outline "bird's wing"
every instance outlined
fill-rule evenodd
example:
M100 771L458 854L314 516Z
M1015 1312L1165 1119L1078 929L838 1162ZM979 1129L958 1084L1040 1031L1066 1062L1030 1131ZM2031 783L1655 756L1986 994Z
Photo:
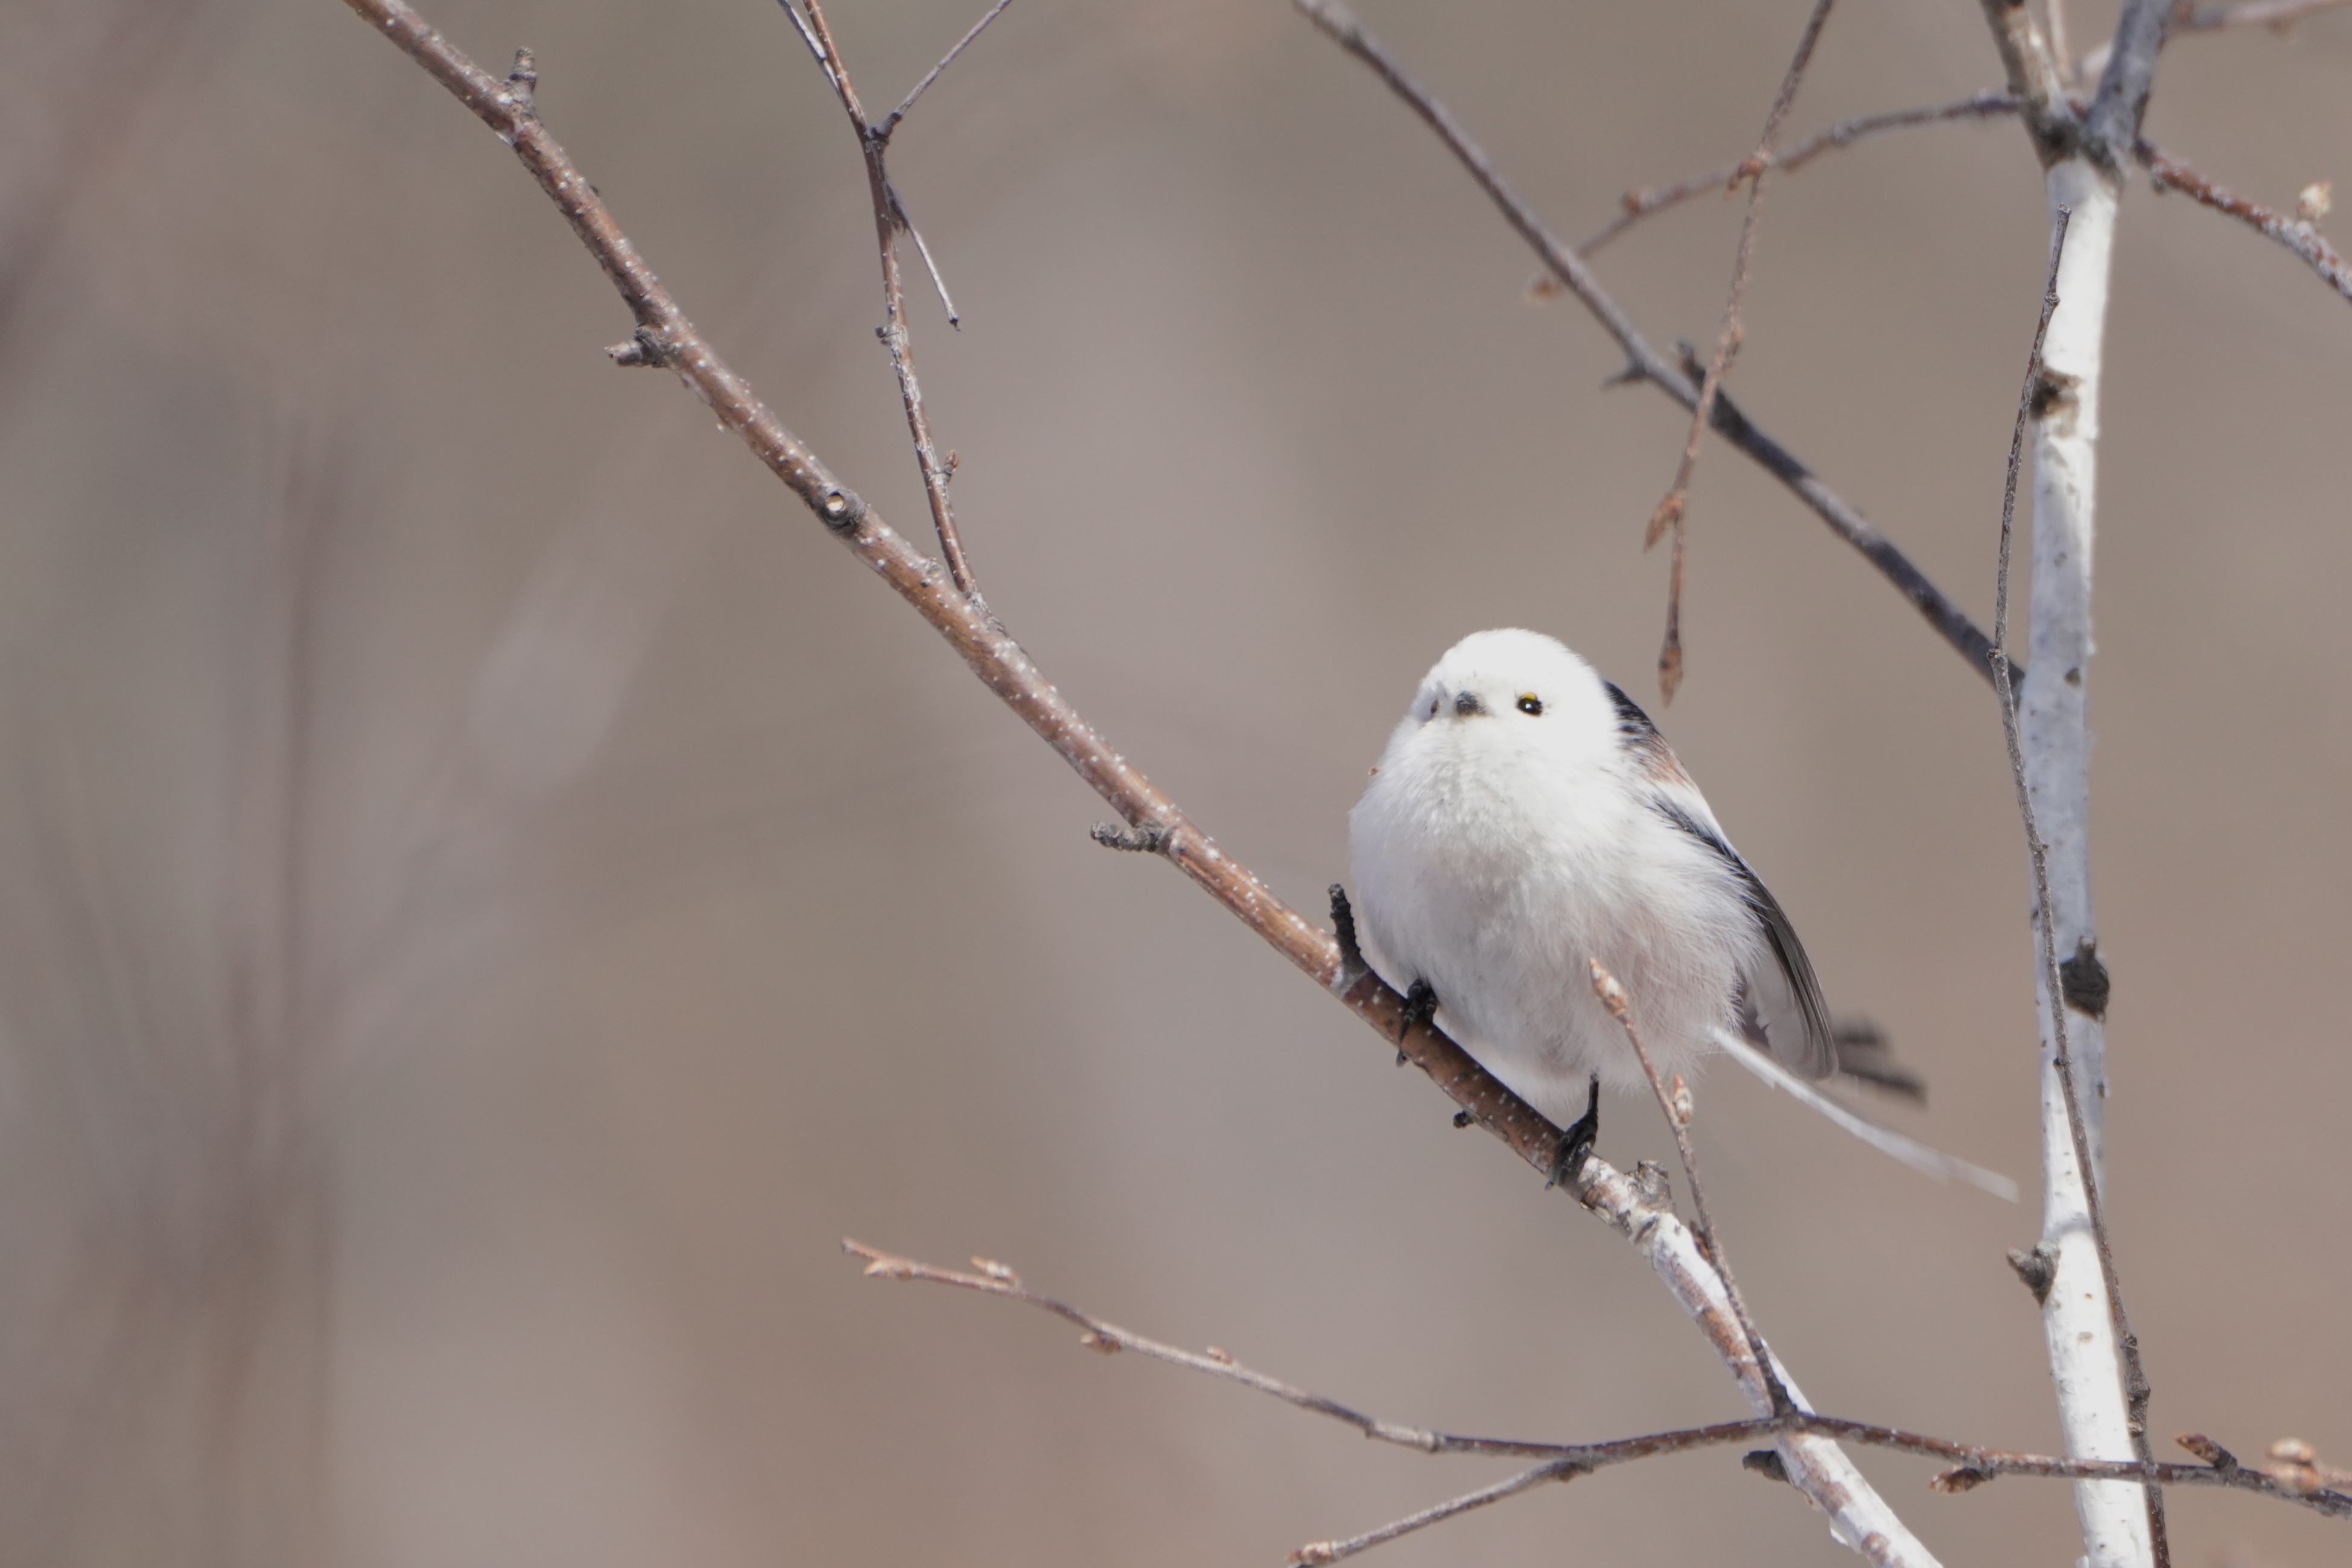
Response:
M1725 839L1703 799L1676 767L1675 779L1661 779L1654 785L1653 805L1670 823L1711 851L1735 882L1758 930L1759 956L1742 973L1744 998L1760 1019L1772 1057L1802 1077L1818 1081L1836 1071L1837 1056L1827 1009L1810 962L1790 920L1773 895Z
M1772 1057L1806 1079L1824 1079L1837 1069L1837 1055L1825 1003L1811 965L1791 924L1775 898L1727 841L1704 798L1648 716L1619 686L1602 682L1613 710L1624 758L1659 813L1717 856L1736 883L1757 927L1760 956L1741 976L1746 1000L1762 1020Z

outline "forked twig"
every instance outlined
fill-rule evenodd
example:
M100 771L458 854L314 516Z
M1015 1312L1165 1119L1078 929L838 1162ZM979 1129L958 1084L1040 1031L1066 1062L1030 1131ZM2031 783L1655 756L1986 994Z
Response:
M903 280L896 236L902 231L912 239L930 276L951 325L959 320L946 287L887 171L887 155L891 131L919 93L1010 0L1003 0L933 70L884 125L868 120L824 16L821 0L803 0L805 18L790 0L777 0L815 57L857 136L868 176L885 295L886 322L877 334L887 350L898 382L926 496L944 559L956 587L976 600L979 591L961 543L949 493L954 466L942 459L933 439L915 366L906 314Z
M1748 197L1717 347L1700 384L1685 444L1672 486L1653 514L1645 531L1644 549L1652 548L1668 529L1674 533L1666 627L1661 648L1658 670L1662 698L1670 704L1681 682L1683 656L1679 628L1685 557L1687 494L1704 431L1707 428L1718 390L1744 339L1742 307L1752 264L1765 183L1773 141L1796 93L1834 0L1816 0L1758 142L1757 151L1736 172L1733 179L1748 182Z
M2001 1476L2062 1479L2136 1480L2240 1490L2301 1504L2326 1516L2352 1519L2352 1498L2332 1468L2316 1464L2301 1444L2273 1445L2278 1462L2271 1469L2250 1468L2202 1434L2183 1433L2178 1441L2205 1462L2193 1464L2078 1459L1964 1444L1923 1434L1793 1408L1783 1415L1671 1430L1594 1443L1571 1444L1467 1437L1384 1420L1246 1367L1221 1349L1190 1352L1131 1332L1027 1287L1015 1270L1000 1262L974 1258L972 1272L940 1268L845 1239L844 1250L865 1260L867 1277L937 1284L1004 1299L1043 1311L1080 1329L1079 1343L1104 1354L1128 1351L1249 1388L1352 1427L1368 1437L1427 1454L1535 1458L1584 1473L1662 1455L1762 1441L1796 1432L1937 1460L1948 1467L1933 1482L1938 1491L1963 1492Z
M1761 154L1667 185L1630 189L1622 195L1620 214L1576 247L1579 256L1588 258L1643 219L1700 195L1735 191L1744 170L1762 157L1763 166L1777 173L1792 173L1828 152L1843 150L1888 131L1964 120L1989 120L2016 113L2019 102L2012 93L1991 89L1953 103L1884 112L1843 120L1785 150ZM1561 286L1545 273L1535 288L1539 295L1559 293Z

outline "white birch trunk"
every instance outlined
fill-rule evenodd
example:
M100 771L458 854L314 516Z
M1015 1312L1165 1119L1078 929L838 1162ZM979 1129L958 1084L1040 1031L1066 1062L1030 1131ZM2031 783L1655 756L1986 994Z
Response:
M2046 185L2053 220L2060 205L2072 211L2043 354L2044 387L2036 410L2030 643L2020 721L2027 781L2047 858L2052 936L2062 963L2095 931L2089 876L2087 673L2093 649L2091 605L2099 382L2117 189L2090 160L2074 157L2050 168ZM2068 1455L2075 1458L2126 1460L2135 1458L2116 1339L2055 1060L2051 995L2037 941L2034 965L2041 1021L2042 1124L2045 1174L2042 1252L2055 1265L2042 1318ZM2135 1482L2080 1482L2074 1490L2090 1568L2136 1568L2152 1563L2145 1494ZM2101 1021L2070 1009L2065 1022L2094 1164L2103 1163L2103 1103L2106 1088Z

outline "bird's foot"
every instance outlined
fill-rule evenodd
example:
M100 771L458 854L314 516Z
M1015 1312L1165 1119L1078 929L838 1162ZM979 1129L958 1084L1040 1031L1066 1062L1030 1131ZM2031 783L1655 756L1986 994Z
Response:
M1556 1149L1549 1175L1551 1186L1573 1187L1597 1143L1598 1125L1599 1082L1596 1072L1589 1080L1588 1105L1583 1114L1564 1130Z
M1398 1063L1402 1065L1408 1059L1402 1048L1404 1040L1415 1027L1430 1025L1440 1005L1434 989L1425 978L1417 978L1405 994L1400 1011L1400 1021L1396 1036L1399 1050Z

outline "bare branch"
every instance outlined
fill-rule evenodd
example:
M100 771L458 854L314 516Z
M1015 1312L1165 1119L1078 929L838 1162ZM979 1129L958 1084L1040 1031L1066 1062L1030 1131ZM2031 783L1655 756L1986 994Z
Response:
M1687 1105L1678 1106L1655 1068L1631 1012L1630 1000L1621 983L1596 957L1589 960L1593 992L1621 1028L1643 1071L1673 1136L1691 1195L1694 1228L1705 1253L1719 1277L1743 1338L1760 1372L1773 1415L1785 1414L1795 1406L1775 1370L1734 1278L1710 1216L1687 1127Z
M1293 1552L1286 1562L1298 1566L1333 1563L1473 1510L1504 1500L1549 1481L1567 1481L1588 1472L1583 1468L1564 1460L1537 1466L1504 1481L1467 1493L1348 1540L1310 1543Z
M1757 150L1734 176L1748 181L1749 193L1715 352L1701 381L1685 444L1673 484L1649 520L1643 548L1652 548L1669 528L1674 535L1667 621L1658 667L1662 698L1670 704L1681 681L1683 657L1679 624L1685 557L1687 490L1693 476L1703 433L1707 427L1718 392L1743 340L1742 307L1751 268L1767 172L1774 137L1793 99L1834 0L1816 0L1758 142Z
M997 0L991 9L960 39L876 129L876 134L887 142L897 128L919 98L944 71L1010 4L1012 0Z
M1697 406L1698 379L1660 355L1580 257L1551 233L1439 100L1413 78L1339 0L1293 0L1297 8L1336 42L1361 60L1433 129L1562 286L1580 301L1628 358L1627 378L1648 381L1687 410ZM1881 571L1981 676L1990 680L1990 641L1967 615L1885 537L1787 450L1734 412L1719 396L1711 423L1717 433L1761 465Z
M942 461L931 434L906 321L903 279L896 242L901 230L912 236L939 292L951 325L960 324L950 298L926 246L916 234L886 169L888 133L867 120L818 0L802 0L807 10L805 33L856 134L867 172L885 295L886 324L877 331L892 361L934 527L950 573L958 589L977 600L978 591L961 543L949 493L951 468ZM779 1L798 27L803 21L787 0Z
M2119 175L2136 142L2152 87L2158 55L2164 43L2171 8L2170 0L2125 0L2097 91L2084 120L2088 152L2105 169Z
M2200 1434L2182 1434L2179 1444L2205 1462L2196 1465L2076 1459L1969 1445L1891 1427L1793 1409L1785 1414L1585 1444L1568 1444L1465 1437L1387 1421L1249 1369L1215 1346L1197 1354L1146 1338L1027 1287L1013 1270L996 1260L973 1259L973 1272L938 1268L845 1238L843 1250L866 1260L866 1276L937 1284L997 1297L1039 1309L1080 1329L1079 1343L1102 1354L1127 1351L1244 1386L1350 1427L1369 1437L1427 1454L1531 1458L1583 1473L1662 1455L1768 1440L1794 1431L1934 1459L1955 1468L1939 1479L1939 1490L1964 1491L2000 1475L2062 1479L2152 1479L2163 1485L2220 1486L2299 1503L2326 1516L2352 1519L2352 1495L2341 1472L2315 1462L2305 1446L2288 1440L2272 1446L2276 1463L2270 1470L2244 1467L2228 1451Z
M1763 160L1771 172L1792 173L1825 152L1840 150L1891 131L1965 120L1986 120L2017 113L2018 99L2007 91L1991 89L1954 103L1884 112L1843 120ZM1728 193L1753 158L1664 186L1634 188L1622 194L1620 214L1577 246L1578 256L1587 258L1646 217L1705 193ZM1534 287L1540 296L1561 292L1561 286L1547 272Z
M2149 173L2157 190L2183 192L2200 204L2234 218L2292 251L2348 301L2352 303L2352 266L2306 221L2288 217L2213 183L2143 139L2136 142L2134 154Z
M2016 488L2027 423L2051 396L2051 380L2042 356L2059 298L2057 287L2072 213L2062 205L2055 214L2047 282L2018 409L2004 486L1996 594L1996 684L2001 696L2003 730L2033 876L2035 925L2053 1044L2054 1067L2110 1315L2121 1355L2136 1454L2144 1461L2150 1459L2145 1436L2147 1383L2130 1329L2105 1218L2102 1186L2067 1025L2066 988L2059 967L2049 849L2042 835L2022 747L2021 727L2005 653ZM2152 1482L2147 1485L2151 1546L2159 1567L2168 1557L2161 1492Z
M2258 25L2282 30L2294 21L2305 16L2352 4L2352 0L2249 0L2238 5L2197 6L2181 0L2172 12L2170 26L2174 32L2200 32Z
M2083 129L2066 95L2065 82L2053 52L2023 0L1981 0L2009 84L2037 153L2046 168L2074 152Z

